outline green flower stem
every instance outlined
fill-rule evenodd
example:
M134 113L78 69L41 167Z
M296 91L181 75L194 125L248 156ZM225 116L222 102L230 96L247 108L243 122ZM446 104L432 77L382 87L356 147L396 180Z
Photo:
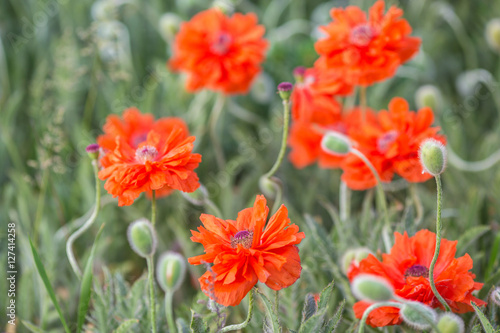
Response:
M232 331L240 330L246 327L250 321L252 317L253 313L254 299L254 289L252 288L249 295L249 300L248 313L247 317L243 323L227 326L221 329L219 332L220 333Z
M358 331L358 333L363 333L366 325L366 321L369 315L372 311L381 307L392 307L401 308L402 304L400 303L388 301L389 302L383 302L375 303L370 306L365 310L361 319L360 324Z
M278 320L279 323L279 294L279 290L275 290L275 294L274 311L277 316Z
M288 99L284 100L283 99L284 120L281 147L278 157L273 166L264 176L269 179L274 175L279 168L284 158L286 150L287 145L288 131L289 127L290 107L290 103Z
M172 301L173 295L172 291L168 290L165 294L165 310L168 326L169 331L170 333L174 333L176 332L176 328L173 313Z
M223 170L225 166L225 159L224 154L221 143L219 139L219 135L217 135L217 124L223 109L226 99L223 94L218 94L215 102L211 112L209 123L210 136L213 144L214 152L215 150L216 159L219 169Z
M156 305L155 300L154 279L154 270L153 255L152 255L147 258L148 276L149 283L150 299L150 314L152 333L156 333Z
M441 221L442 199L442 187L440 175L435 176L437 187L437 207L436 230L436 242L434 254L431 264L429 268L429 281L433 292L436 297L447 311L451 311L449 306L444 299L439 293L435 285L434 276L434 268L439 256L441 239L441 233L442 225Z
M350 215L351 192L347 185L344 181L341 181L340 186L340 198L339 202L340 210L340 220L344 223L349 219Z
M152 207L151 218L151 222L154 228L155 225L156 219L157 206L156 203L156 191L154 190L152 190Z
M66 246L66 252L70 263L73 270L78 277L81 278L82 274L75 257L72 248L73 244L85 231L89 229L96 219L100 211L101 201L101 185L98 176L99 169L97 160L92 160L92 162L95 180L96 196L95 208L92 214L86 222L69 237Z
M214 202L207 198L206 198L204 203L207 208L211 209L213 213L215 213L217 217L221 217L223 216L222 213L218 207Z
M383 231L383 235L385 246L388 253L392 246L389 237L388 232L391 230L389 216L387 207L385 194L382 186L382 182L379 176L377 171L373 165L364 154L360 151L356 149L351 147L350 152L360 158L370 170L376 179L377 182L376 187L377 198L383 213L385 223Z
M417 185L414 183L410 183L409 186L410 194L415 207L416 213L415 225L419 225L422 221L423 217L423 207L420 198L417 193Z

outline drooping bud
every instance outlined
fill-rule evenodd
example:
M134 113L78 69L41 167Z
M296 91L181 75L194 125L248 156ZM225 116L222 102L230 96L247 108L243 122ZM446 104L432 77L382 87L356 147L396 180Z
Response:
M94 160L98 159L99 155L100 146L96 143L92 144L91 144L86 147L86 151L89 156L92 160Z
M275 199L278 193L282 188L282 184L280 180L279 179L275 177L269 178L265 176L261 176L259 180L259 187L262 192L266 198Z
M421 145L419 151L419 156L420 162L424 169L424 171L434 176L440 175L444 171L446 164L446 149L444 145L440 142L434 139L430 138L425 140Z
M356 297L359 299L364 300L371 302L382 302L391 300L394 296L394 290L391 284L387 280L377 276L365 274L356 276L351 284L351 288L354 295Z
M418 88L415 94L415 101L418 109L425 107L429 107L434 110L438 110L440 107L442 98L440 90L436 86L428 84L430 85L424 85Z
M161 16L159 23L159 32L162 37L167 43L173 41L181 25L182 21L180 17L173 13L166 13Z
M500 287L496 287L492 292L490 296L492 302L493 302L498 306L500 306Z
M173 252L165 252L160 258L157 264L157 279L160 286L166 293L168 291L173 293L179 288L183 281L185 276L186 270L186 264L185 260L183 256L177 253Z
M446 312L440 316L437 325L437 327L441 333L463 333L465 332L465 328L463 320L458 316L450 312Z
M368 255L373 253L368 248L364 247L360 248L352 249L346 251L342 257L342 262L341 260L342 265L341 267L345 275L348 271L351 264L358 265L361 260L365 259Z
M321 146L322 150L332 155L339 156L343 156L348 155L351 149L351 143L348 137L338 132L330 131L325 134L321 142Z
M486 39L490 47L494 50L498 52L500 52L500 18L497 18L490 20L486 26L486 32L485 30L486 38Z
M147 258L153 255L156 249L156 235L154 229L152 225L148 220L143 218L135 221L129 226L127 234L129 243L132 249L140 256L144 258Z
M233 3L229 0L215 0L213 3L212 7L216 8L220 10L226 15L231 15L234 11L235 8L234 7Z
M283 101L288 101L290 98L291 93L294 85L289 82L281 82L277 87L278 92L280 96Z
M419 330L423 330L431 328L431 323L435 323L437 319L437 315L435 311L431 308L427 306L422 303L416 302L408 302L403 304L400 310L400 315L404 322L413 328Z
M188 201L193 204L199 206L201 206L205 204L208 197L208 193L206 188L201 184L200 185L196 191L192 192L186 192L180 191L181 195Z

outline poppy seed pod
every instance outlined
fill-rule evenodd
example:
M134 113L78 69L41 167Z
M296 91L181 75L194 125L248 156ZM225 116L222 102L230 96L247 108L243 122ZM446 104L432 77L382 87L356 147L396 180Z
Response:
M418 109L426 107L430 107L431 109L436 110L440 108L441 100L441 92L436 86L432 85L423 85L416 90L415 97L415 101L417 105Z
M350 153L351 145L349 138L343 134L336 132L332 131L325 134L321 142L321 146L322 150L332 155L339 156L344 156Z
M177 253L173 252L167 252L162 255L158 261L157 266L157 279L160 286L165 292L175 292L179 288L183 281L185 276L186 270L186 262L183 256Z
M345 252L342 258L341 264L342 264L341 268L346 275L348 271L351 264L353 264L358 265L360 261L366 258L370 254L372 254L371 250L365 247L360 248L352 249L351 249Z
M458 316L452 313L448 312L447 312L443 314L442 314L439 319L437 325L437 327L441 333L464 333L465 331L464 323L462 319Z
M422 165L424 169L424 171L434 176L440 175L444 171L446 164L446 149L444 145L440 142L434 139L426 139L421 145L419 151L419 158Z
M366 274L362 274L364 275L359 275L352 281L351 286L352 291L355 297L359 299L364 300L371 302L382 302L391 300L394 296L394 292L393 288L390 283L386 280L380 277L372 275Z
M427 329L431 327L431 323L435 323L437 319L437 315L435 311L431 308L419 302L410 302L403 304L400 310L400 314L404 322L413 328L419 330L423 330Z
M293 84L292 84L289 82L281 82L277 87L278 92L282 100L287 101L289 100L293 89Z
M135 253L144 258L147 258L153 255L156 249L156 235L153 227L150 222L146 219L140 219L133 222L128 228L127 234L129 243Z
M492 49L498 52L500 52L500 18L496 18L491 20L487 23L485 33L487 42Z
M100 147L98 144L94 143L95 144L91 144L86 147L86 151L89 156L92 160L96 160L99 156L99 153Z

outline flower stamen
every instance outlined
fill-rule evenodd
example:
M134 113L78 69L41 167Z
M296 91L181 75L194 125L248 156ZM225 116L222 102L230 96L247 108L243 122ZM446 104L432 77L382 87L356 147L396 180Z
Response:
M253 242L253 235L254 235L253 231L243 230L239 231L235 234L235 235L231 237L231 247L236 248L237 248L238 244L240 244L245 248L247 249L251 247Z
M136 150L135 157L137 161L143 164L145 164L147 160L148 161L152 162L153 161L157 158L158 154L158 152L156 148L152 146L147 145L141 147Z
M218 55L223 55L227 54L232 42L232 38L229 34L224 32L220 32L216 37L214 41L211 45L210 48L212 52Z
M404 275L405 279L410 276L413 277L420 277L422 276L428 278L429 276L429 269L426 267L422 265L418 265L418 264L412 266L406 270Z
M356 46L360 47L364 47L368 45L375 36L375 32L373 28L368 24L362 24L353 28L350 34L349 39L350 43Z

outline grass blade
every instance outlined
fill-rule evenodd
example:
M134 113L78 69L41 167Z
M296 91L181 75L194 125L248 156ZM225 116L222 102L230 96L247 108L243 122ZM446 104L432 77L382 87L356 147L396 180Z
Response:
M39 274L52 301L52 302L58 313L62 324L66 333L71 333L71 332L67 324L60 307L58 302L54 291L51 285L49 280L42 262L32 242L31 237L29 240L34 260Z
M486 333L495 333L495 331L493 327L489 321L479 307L473 302L471 302L472 307L473 306L476 313L480 321L482 326Z

